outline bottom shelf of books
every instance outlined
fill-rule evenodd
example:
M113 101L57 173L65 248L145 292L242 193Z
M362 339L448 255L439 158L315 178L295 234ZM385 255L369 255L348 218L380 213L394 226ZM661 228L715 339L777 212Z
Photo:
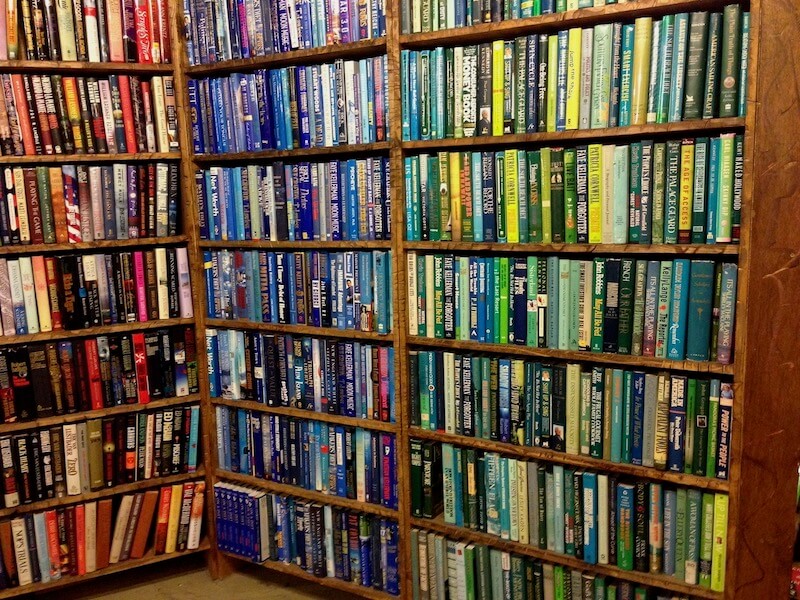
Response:
M0 598L58 588L108 574L159 562L187 554L209 550L209 542L202 537L205 496L205 482L201 480L175 484L159 488L27 514L16 518L0 521Z

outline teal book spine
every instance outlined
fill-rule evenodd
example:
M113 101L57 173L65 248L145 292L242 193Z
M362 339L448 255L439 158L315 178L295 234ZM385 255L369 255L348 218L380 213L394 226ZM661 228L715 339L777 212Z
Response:
M594 473L583 473L583 495L584 499L583 508L584 532L583 541L584 545L583 550L584 561L590 564L597 564L597 558L597 475Z
M690 360L704 361L709 359L709 342L713 305L714 279L714 261L704 261L692 261L688 293L686 356Z
M602 24L594 27L594 44L592 56L592 74L591 128L603 128L608 127L609 121L612 51L612 24Z
M462 457L462 449L457 447L452 449L453 455L453 463L454 517L455 524L459 526L464 526L463 482Z
M664 507L663 514L663 561L662 570L665 575L675 575L675 551L677 531L676 521L677 505L677 492L674 490L665 490L663 503Z
M634 486L630 484L621 483L617 487L617 566L625 570L633 570L634 536L634 520L635 516L634 499Z
M666 123L668 120L668 113L672 88L671 82L673 53L673 37L675 21L675 15L666 15L662 18L661 25L660 55L659 68L658 99L656 105L656 123Z
M423 50L416 53L415 52L418 71L416 86L414 90L414 83L412 79L412 103L418 105L418 112L414 113L417 117L418 123L419 139L425 140L430 139L430 133L431 117L430 113L431 103L430 74L430 50ZM414 94L415 89L417 93L415 99Z
M571 273L571 263L576 261L572 261L568 259L559 259L558 282L558 296L560 300L558 307L558 349L563 350L569 350L570 328L570 323L571 305L570 307L571 291L570 281Z
M613 224L613 244L623 244L628 242L629 213L628 209L629 195L629 172L631 167L630 162L630 148L626 145L620 145L615 147L613 168L614 178L613 213L614 217Z
M672 87L669 105L668 122L681 122L683 115L684 90L689 22L688 12L675 15L673 38L673 54L671 80Z
M489 394L490 384L490 376L491 364L488 358L484 357L481 363L481 404L480 408L482 425L481 434L482 438L487 439L491 438L492 420L493 416L490 410Z
M538 256L529 256L527 259L527 303L526 301L527 312L526 345L534 347L538 346L538 332L539 328L538 319L537 293L538 285Z
M559 333L559 294L559 258L551 256L547 258L547 271L550 275L547 279L547 303L551 310L547 310L547 347L554 349L558 349Z
M634 24L627 24L622 26L621 80L620 87L619 119L618 123L620 127L629 126L631 123L631 97L632 87L633 65Z
M411 81L416 79L414 72L414 78L410 74L410 55L412 52L408 50L401 50L401 80L402 102L401 135L403 140L407 141L411 140Z
M693 195L691 225L691 243L701 244L706 242L706 234L705 230L706 222L706 200L707 194L706 181L708 161L709 138L696 138L695 143Z
M475 242L480 242L484 241L483 198L483 180L481 172L482 166L481 157L480 153L476 152L471 155L471 173L470 177L471 181L473 232L473 238Z
M430 429L434 431L439 428L438 401L439 392L437 389L437 383L436 362L434 352L427 352L427 367L426 371L427 379L424 386L429 390L428 399L429 403Z
M633 379L633 375L631 371L623 371L622 404L622 432L621 455L621 462L625 464L631 464L632 438L632 421L633 415L632 411L633 401L633 389L632 385Z
M485 311L485 321L486 329L484 342L493 343L495 340L495 316L498 312L495 306L495 297L500 295L495 286L496 276L495 266L497 265L497 258L487 258L485 263L486 283L486 299L484 307Z
M501 531L500 514L499 508L500 504L499 492L500 478L500 456L494 453L486 453L485 460L486 467L485 471L486 507L486 532L493 535L499 536Z
M717 217L719 198L720 156L720 150L721 140L718 136L710 140L710 148L708 162L707 196L706 207L706 243L711 244L716 243L717 238L716 234L717 230Z
M551 551L555 551L556 544L555 533L555 521L557 517L555 515L555 493L554 476L552 470L545 471L545 516L546 546L547 550ZM557 518L563 518L562 515Z
M672 285L672 297L670 303L670 309L669 330L667 342L667 358L674 360L681 360L685 359L689 295L689 289L691 266L689 259L677 259L673 262Z
M591 390L590 417L589 448L589 455L594 458L603 458L603 433L604 395L604 370L600 367L592 367Z
M502 317L503 313L507 313L507 307L503 310L502 305L503 282L505 278L507 287L507 274L503 278L503 262L507 264L508 260L503 261L503 257L495 257L492 264L493 272L493 276L492 280L493 286L493 293L492 297L494 313L492 313L493 327L491 342L496 343L505 343L508 341L502 339L502 334L503 330L502 323Z
M619 463L623 462L623 455L622 451L623 441L623 430L628 427L624 427L624 377L622 369L614 369L612 373L612 392L611 396L612 406L611 415L612 419L611 430L611 448L610 457L612 462Z

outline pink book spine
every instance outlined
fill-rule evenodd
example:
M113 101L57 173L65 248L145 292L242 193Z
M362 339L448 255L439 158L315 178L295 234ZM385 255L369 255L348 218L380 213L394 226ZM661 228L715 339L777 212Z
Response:
M191 283L188 261L187 249L184 246L176 250L179 286L179 304L180 316L183 318L189 318L193 317L193 309Z
M7 32L6 10L4 6L0 11L0 60L8 60Z
M143 322L148 320L147 298L145 278L144 257L142 251L138 251L134 253L134 271L135 279L138 314L138 321Z

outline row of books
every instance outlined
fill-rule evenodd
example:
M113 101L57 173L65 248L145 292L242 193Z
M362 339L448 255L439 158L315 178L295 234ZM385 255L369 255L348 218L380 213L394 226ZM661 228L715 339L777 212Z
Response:
M655 142L648 140L627 145L593 144L571 148L547 147L532 151L510 150L491 152L443 152L407 157L404 165L406 189L406 240L497 242L682 244L739 242L743 185L744 145L742 135L724 134L718 137Z
M173 152L178 150L177 122L173 76L145 78L139 76L113 75L102 77L74 77L54 75L2 74L3 93L0 97L0 151L5 155L98 154L136 152Z
M252 400L268 406L299 408L309 411L390 422L395 420L394 349L390 346L285 335L274 335L256 332L221 329L206 329L206 346L210 396L235 400Z
M301 49L343 44L386 36L385 0L376 0L357 2L353 0L288 0L284 1L262 0L247 3L244 10L235 2L228 0L211 7L197 0L185 0L183 4L184 27L189 65L206 64L227 60L248 58Z
M222 406L217 406L217 429L227 443L219 445L219 466L224 469L328 494L392 508L397 508L397 480L395 458L395 439L391 434L303 419L274 415Z
M68 165L61 167L5 167L2 172L2 192L7 201L0 204L0 245L71 243L177 235L180 225L180 192L178 186L179 169L176 163L118 164L104 166Z
M314 163L305 162L289 164L279 162L269 165L249 165L245 167L214 167L196 173L195 180L199 205L200 239L219 240L268 240L272 241L339 240L389 240L391 231L391 192L389 158L372 158Z
M276 149L280 150L368 143L387 140L388 131L388 102L386 56L355 60L338 60L334 63L309 66L295 66L272 70L258 70L253 73L189 81L188 86L192 120L193 145L196 154L211 154Z
M301 252L229 251L204 252L208 316L212 318L239 319L268 323L297 324L389 333L392 321L391 255L389 251Z
M576 557L590 564L611 564L624 569L672 576L687 583L722 591L724 583L728 503L727 495L627 479L555 465L550 466L501 456L495 453L441 444L441 469L434 458L431 479L443 479L425 490L422 465L412 479L416 484L412 511L422 514L426 502L435 509L443 502L443 516L445 523L486 532L501 538ZM426 501L426 492L433 497Z
M76 340L12 346L0 350L0 406L4 423L10 423L57 415L87 411L128 404L148 404L151 400L186 396L199 392L195 334L193 328L185 327L135 333L94 337Z
M127 0L122 2L99 0L83 0L72 5L38 0L16 0L8 5L0 27L0 60L14 59L66 61L164 63L171 63L171 51L167 1L162 0Z
M640 17L633 23L607 23L584 29L578 28L464 47L401 52L403 140L422 140L627 126L705 118L745 116L749 17L738 4L730 4L720 13L699 12L667 15L659 19Z
M0 438L0 455L3 471L3 505L7 508L49 499L76 496L121 484L175 474L196 472L197 466L197 448L199 432L199 406L193 406L97 419L46 428Z
M103 254L49 256L45 255L23 256L17 259L0 259L0 318L3 336L25 335L64 329L69 330L110 324L176 318L190 318L193 314L191 286L186 247L159 247L152 250Z
M305 571L318 577L331 577L384 591L393 595L399 594L398 551L398 527L396 522L366 514L283 496L273 495L253 487L220 482L214 486L218 543L223 550L257 562L268 560L297 565Z
M412 586L413 600L475 597L490 600L502 600L506 598L525 598L529 600L546 600L556 598L570 598L574 600L686 600L681 596L612 578L503 551L483 545L453 540L434 532L415 528L410 531Z
M119 500L110 498L29 514L0 522L0 589L54 581L66 576L78 576L96 572L118 563L143 558L149 549L156 555L195 550L199 547L202 527L205 487L203 480L122 496Z
M724 365L732 362L737 277L736 264L699 260L679 259L662 261L604 258L591 260L565 259L554 256L472 257L410 253L408 259L409 298L417 299L416 310L409 310L409 334L427 337L522 345L552 349L615 353L675 360L715 361Z
M411 423L424 429L499 441L511 444L543 448L625 464L641 465L658 469L724 479L728 479L733 405L732 383L712 379L598 367L583 368L578 364L553 364L513 359L464 355L438 351L415 351L410 354L410 379Z

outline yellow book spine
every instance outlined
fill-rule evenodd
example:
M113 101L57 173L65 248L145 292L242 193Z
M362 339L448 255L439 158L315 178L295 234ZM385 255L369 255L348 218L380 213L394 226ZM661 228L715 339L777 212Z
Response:
M453 152L449 154L449 177L450 199L451 233L453 241L462 241L462 236L461 196L461 183L460 179L461 169L461 156L459 152Z
M718 592L724 591L727 535L728 511L729 500L727 495L717 493L714 499L714 515L713 538L712 556L711 579L711 590Z
M439 166L439 190L440 230L440 237L441 241L447 241L452 240L452 220L449 190L450 177L449 164L449 153L445 152L438 152Z
M647 110L650 75L652 39L652 17L640 17L635 20L634 33L634 47L633 70L631 97L631 125L638 125L645 124L647 119Z
M513 150L505 151L505 159L504 166L505 170L504 181L504 197L506 205L506 239L508 243L519 243L519 208L518 185L518 169L517 152Z
M519 515L519 542L523 544L530 544L529 527L529 518L528 513L529 509L528 492L528 482L527 471L528 463L524 461L517 461L517 468L518 503Z
M170 503L168 526L165 550L165 554L169 554L176 551L177 543L177 536L180 517L180 512L183 495L183 484L176 484L172 486L172 493Z
M75 78L71 77L65 77L62 81L64 89L64 93L67 112L71 127L75 146L76 149L84 150L84 144L82 123L78 95Z
M566 373L566 453L574 455L579 455L580 425L580 402L581 398L580 385L580 365L576 364L567 364Z
M581 28L574 28L569 30L568 41L567 66L568 70L567 75L566 120L566 130L578 129L580 117L580 90L582 47L582 32Z
M693 192L694 170L694 146L692 142L688 141L683 143L681 148L680 181L678 242L688 243L691 235L691 227Z
M558 35L551 35L548 39L547 91L547 102L546 131L551 132L556 131L557 97L558 63Z
M551 152L550 148L542 148L540 152L541 162L540 170L541 174L540 181L541 179L540 199L542 210L542 242L546 244L552 242L552 223L551 184Z
M492 48L492 135L498 136L503 135L504 115L504 53L505 45L503 40L493 41Z
M593 144L588 146L588 189L589 243L602 243L602 205L603 191L602 178L603 174L602 163L602 145L598 144Z

